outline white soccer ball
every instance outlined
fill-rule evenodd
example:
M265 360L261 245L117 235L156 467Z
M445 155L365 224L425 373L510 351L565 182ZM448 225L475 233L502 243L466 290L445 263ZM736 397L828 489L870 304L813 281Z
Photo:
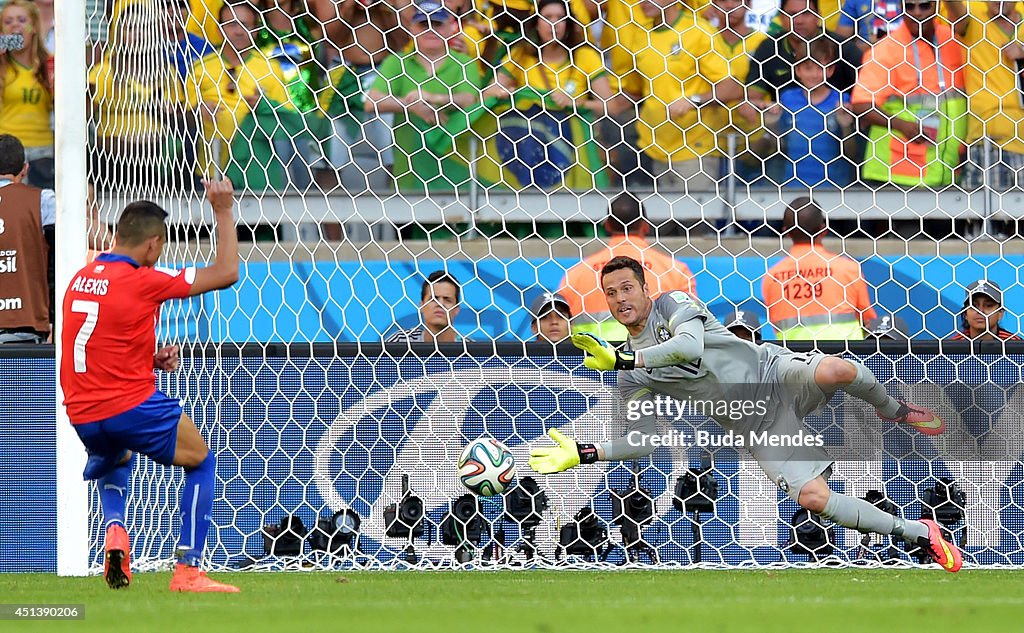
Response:
M466 446L458 462L458 470L460 481L473 493L484 496L491 496L503 493L510 487L515 477L515 461L513 455L501 442L489 437L480 437Z

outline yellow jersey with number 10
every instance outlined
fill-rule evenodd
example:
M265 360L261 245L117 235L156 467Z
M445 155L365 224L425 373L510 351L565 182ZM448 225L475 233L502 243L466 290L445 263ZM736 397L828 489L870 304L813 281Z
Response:
M0 133L13 135L20 139L25 147L40 147L51 146L55 143L51 123L51 115L53 103L51 94L38 80L33 70L14 62L7 66L0 110Z

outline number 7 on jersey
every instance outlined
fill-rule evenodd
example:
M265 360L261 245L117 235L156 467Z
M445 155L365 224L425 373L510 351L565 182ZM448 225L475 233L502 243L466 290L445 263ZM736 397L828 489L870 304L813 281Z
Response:
M86 346L95 329L98 318L99 303L95 301L81 300L75 299L71 305L71 311L75 313L82 313L86 315L83 323L75 338L73 354L75 373L86 373Z

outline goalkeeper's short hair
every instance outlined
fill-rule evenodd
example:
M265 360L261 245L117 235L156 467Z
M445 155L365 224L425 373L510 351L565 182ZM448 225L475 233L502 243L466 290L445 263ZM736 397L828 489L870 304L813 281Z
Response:
M607 262L603 267L600 274L602 282L605 276L613 272L620 270L627 269L632 271L637 279L642 284L646 284L645 271L642 264L638 261L628 256L616 256Z

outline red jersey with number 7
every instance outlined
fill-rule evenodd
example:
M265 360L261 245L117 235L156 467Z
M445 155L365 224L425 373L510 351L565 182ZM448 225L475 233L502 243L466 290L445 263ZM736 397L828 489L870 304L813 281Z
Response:
M118 415L142 403L155 392L154 355L156 351L156 328L161 304L166 300L188 297L195 278L195 268L176 270L141 266L129 257L104 252L74 276L64 297L63 308L62 350L60 379L69 418L73 424L84 424Z

